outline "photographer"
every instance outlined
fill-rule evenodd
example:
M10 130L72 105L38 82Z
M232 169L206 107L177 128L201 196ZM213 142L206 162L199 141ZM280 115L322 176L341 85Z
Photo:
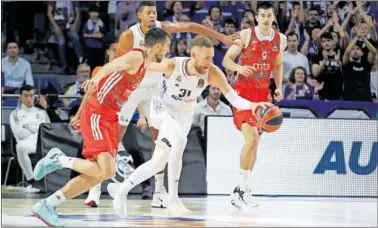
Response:
M52 84L48 83L47 87L43 89L41 89L40 93L39 100L35 106L46 111L52 123L57 122L65 122L68 120L68 116L66 112L62 110L57 107L59 102L58 92L57 90Z

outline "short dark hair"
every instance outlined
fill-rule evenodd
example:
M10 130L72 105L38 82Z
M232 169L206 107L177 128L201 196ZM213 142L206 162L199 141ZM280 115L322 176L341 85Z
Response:
M227 24L233 24L236 28L237 26L237 22L235 18L228 18L224 21L224 25Z
M138 12L144 11L143 10L143 9L145 6L152 7L156 7L156 2L154 1L141 1L139 4L137 11Z
M15 40L10 40L6 42L6 44L7 48L9 44L12 43L16 43L19 48L19 45L17 41Z
M323 33L321 36L321 40L326 39L334 40L333 39L333 37L331 33L327 32Z
M34 90L34 87L30 85L26 84L27 85L23 85L20 89L20 95L22 95L23 91L29 91Z
M315 7L312 7L308 9L308 12L313 11L319 12L318 11Z
M294 1L296 2L292 2L292 6L294 9L294 6L299 5L300 5L300 2L298 1Z
M99 12L99 8L96 4L92 4L89 9L88 12Z
M211 11L215 8L218 8L220 12L220 15L222 15L222 11L221 7L217 5L214 5L210 7L208 11L208 15L210 16L211 15Z
M263 2L259 2L257 5L256 11L258 15L260 9L268 10L269 9L273 9L274 12L274 6L272 2L268 1L262 1Z
M145 39L144 43L146 48L150 48L154 46L154 45L158 43L163 44L169 39L170 40L171 38L169 34L167 32L160 28L151 28L145 35Z
M291 32L289 33L288 33L287 37L292 36L296 36L299 41L299 37L298 34L294 33L296 32Z

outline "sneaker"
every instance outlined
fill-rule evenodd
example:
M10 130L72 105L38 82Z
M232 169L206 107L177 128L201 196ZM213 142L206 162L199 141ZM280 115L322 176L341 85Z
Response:
M32 208L32 213L39 219L47 225L50 226L64 226L64 225L60 220L58 216L56 211L56 207L47 203L48 202L44 199L36 203Z
M148 199L152 198L150 186L146 186L142 187L142 199Z
M102 182L93 187L89 190L88 196L85 201L85 205L89 206L90 207L97 208L99 206L99 202L101 195L101 186Z
M125 196L118 192L114 195L113 203L113 207L114 211L118 216L122 218L126 218L127 216L127 195Z
M56 148L52 148L47 154L45 157L38 161L38 162L35 167L34 172L34 179L38 181L48 174L58 169L62 169L63 168L58 159L61 156L65 156L65 155L60 149Z
M167 206L167 201L168 195L166 190L164 186L162 186L159 190L155 190L155 191L153 195L153 199L151 203L151 207L156 208L166 208Z
M119 189L120 185L119 183L109 183L107 186L107 190L109 195L113 200L114 198L117 193Z
M254 202L251 191L248 189L245 191L241 190L239 186L236 186L232 194L231 204L237 208L239 209L243 209L247 207L251 208L256 207L259 205L255 202Z
M168 212L170 216L175 217L179 217L187 215L190 215L192 212L184 206L184 204L178 199L169 202L166 207Z
M36 188L33 188L32 185L29 185L23 189L25 193L36 193L40 192L40 190Z

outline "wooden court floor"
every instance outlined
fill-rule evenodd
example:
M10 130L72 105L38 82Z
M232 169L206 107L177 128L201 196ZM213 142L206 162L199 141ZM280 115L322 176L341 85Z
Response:
M183 202L193 213L189 216L177 218L169 217L164 209L151 209L149 200L128 200L128 207L129 215L127 219L121 219L113 213L112 201L108 199L101 200L99 208L89 208L84 205L84 199L76 199L67 201L58 207L58 212L66 226L77 227L138 227L142 226L151 227L230 227L306 226L344 226L377 227L377 199L331 199L277 198L256 198L260 206L247 211L240 211L232 206L229 201L229 197L220 196L203 198L184 198ZM18 199L2 198L2 227L18 227L23 226L32 227L45 225L33 216L30 211L31 206L38 200L28 198Z

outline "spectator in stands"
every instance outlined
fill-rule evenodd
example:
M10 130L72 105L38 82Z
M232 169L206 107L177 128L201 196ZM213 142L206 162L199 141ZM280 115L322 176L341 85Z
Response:
M192 124L196 126L200 126L203 132L204 130L204 120L207 115L217 115L228 116L226 115L232 116L232 112L231 108L222 102L220 101L221 93L219 89L219 88L214 85L210 85L209 88L209 94L207 98L197 104L197 106L195 110L193 122Z
M235 18L231 17L232 18L227 18L224 22L224 34L227 35L231 35L235 33L236 31L237 26L237 22Z
M208 9L205 5L204 1L196 1L195 4L192 5L189 15L193 22L200 23L201 23L204 18L205 18L208 13Z
M377 55L377 49L369 42L367 38L362 35L364 31L360 30L355 38L351 41L346 50L343 57L344 88L344 92L343 96L344 100L353 101L372 101L372 97L370 85L370 74ZM357 44L358 40L362 38L366 46L369 51L367 55L363 51L361 46Z
M59 56L61 65L63 68L63 73L69 73L69 70L66 59L65 46L66 42L65 37L67 36L71 41L73 48L78 59L80 63L84 62L83 52L82 47L80 43L79 38L77 31L79 24L80 15L79 2L73 1L48 1L48 10L47 14L49 19L51 28L55 35L59 48Z
M289 11L290 13L290 18L288 26L287 31L286 29L285 35L286 35L292 32L296 33L298 35L298 39L301 34L300 32L300 25L304 23L304 16L303 7L303 3L302 3L297 2L293 3L293 8ZM289 18L285 18L288 19L289 19Z
M294 68L291 72L289 78L289 82L284 91L284 98L288 100L309 100L318 99L318 91L322 89L324 84L324 82L323 81L320 85L319 82L314 88L305 82L307 82L307 80L308 76L304 67L299 66L299 67Z
M327 24L323 27L317 35L316 38L319 46L321 43L321 37L325 32L329 32L332 34L333 40L333 49L334 47L336 53L340 53L342 56L341 52L343 53L344 48L347 43L346 35L342 27L339 23L339 19L338 15L336 11L332 11L332 17L327 19L328 20Z
M31 67L29 62L23 58L19 57L19 45L15 42L12 41L7 44L7 57L2 59L2 72L4 73L5 83L5 93L15 93L22 85L27 84L33 86L34 84Z
M372 94L373 102L378 103L378 56L376 56L375 63L373 66L371 73L371 80L370 78L371 84L371 90Z
M76 74L77 76L77 80L72 84L68 85L68 87L65 93L66 96L75 96L79 97L80 96L80 92L81 86L86 80L90 78L90 67L86 64L85 63L83 64L78 65ZM66 107L66 108L70 106L70 103L74 101L76 99L63 99L64 106Z
M216 5L220 7L220 10L222 18L227 19L225 18L236 17L238 14L238 8L242 8L244 6L238 1L218 1Z
M304 27L308 34L311 34L311 30L312 32L314 28L321 28L322 26L321 21L320 23L319 13L317 9L315 8L310 8L307 12L307 19L305 23Z
M213 29L221 33L223 33L224 29L222 26L222 12L220 7L216 5L213 5L209 10L208 14L211 21L213 25Z
M1 94L4 94L5 90L5 79L4 74L5 73L1 72Z
M92 5L89 10L89 18L84 27L83 31L83 35L87 48L88 63L91 69L93 69L97 66L102 66L104 63L104 58L101 57L105 55L104 41L105 27L103 21L99 17L99 9L96 5Z
M309 67L309 63L307 57L298 51L299 42L299 38L297 34L293 32L289 32L287 36L287 49L284 53L283 55L284 71L284 78L283 83L285 84L289 82L289 77L292 72L293 69L300 66L304 68L306 70L306 74L309 75L310 73Z
M16 145L17 159L29 185L26 187L25 191L30 192L37 192L40 190L32 188L33 176L33 171L31 161L28 155L36 153L37 140L39 127L41 123L49 123L50 121L48 117L46 112L38 108L34 107L34 87L29 85L25 85L20 88L20 96L21 106L10 113L10 126L17 143Z
M189 56L188 51L187 52L188 46L186 40L182 38L179 38L175 43L174 52L174 56L179 57L187 57Z
M116 27L115 33L115 37L118 37L120 33L127 29L133 25L138 22L137 13L137 9L139 5L139 1L117 1L117 5L115 17L115 29Z
M331 33L324 33L321 38L322 42L322 51L320 52L314 57L312 65L312 73L316 80L320 83L324 82L323 88L319 92L320 99L333 100L337 100L341 99L343 82L342 74L341 70L342 64L340 60L340 54L335 52L333 45L333 39Z
M180 20L180 18L183 13L183 6L181 2L179 1L174 1L172 5L172 7L173 15L169 17L167 17L167 21L175 22L179 22Z
M303 45L301 49L301 53L307 56L310 65L312 65L312 59L318 54L319 50L318 51L319 48L317 42L317 34L320 32L321 28L320 26L316 26L315 28L314 26L310 32L311 36L310 37L306 29L304 32L303 32L305 40Z
M247 29L253 26L251 21L247 19L242 19L241 26L240 24L240 29Z
M242 20L247 21L251 24L251 27L256 25L257 23L255 19L255 16L252 10L245 10L242 15L241 19L241 23L244 21Z

